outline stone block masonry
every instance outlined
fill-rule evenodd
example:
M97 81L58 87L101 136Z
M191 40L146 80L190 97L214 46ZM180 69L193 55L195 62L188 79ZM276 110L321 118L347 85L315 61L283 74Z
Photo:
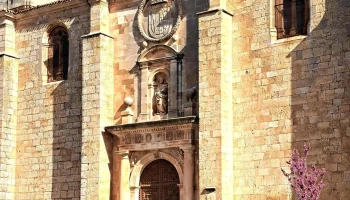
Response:
M349 136L347 132L349 125L348 115L349 101L347 85L349 85L349 36L342 33L349 32L348 14L347 9L349 5L349 1L310 1L310 22L307 36L294 37L280 40L272 40L270 22L274 20L274 13L266 13L274 5L274 1L268 1L254 2L243 1L232 4L232 9L235 14L233 18L233 74L233 147L234 199L294 199L286 178L281 175L280 168L288 166L284 163L289 157L293 148L301 150L304 142L312 144L308 163L327 170L327 174L325 178L326 186L322 192L321 199L348 199L349 193L348 179L345 178L349 168Z
M113 118L113 76L114 72L113 65L113 48L109 45L113 43L113 37L109 36L109 23L108 4L104 1L92 3L91 12L91 27L89 35L83 35L83 61L82 100L82 152L81 157L82 161L81 170L81 178L82 184L80 198L82 200L109 199L110 193L111 174L109 167L110 162L106 147L109 141L104 141L102 134L105 126L112 124Z
M216 187L216 199L232 199L233 193L232 187L233 183L232 140L232 108L227 105L232 105L232 60L230 55L232 54L232 39L230 35L232 28L232 15L223 10L211 10L199 14L199 115L200 119L199 140L199 169L200 199L206 199L209 194L205 193L207 187Z
M56 5L54 12L50 6L16 15L20 20L16 24L16 52L20 58L18 62L18 85L17 112L18 121L17 128L16 171L16 181L14 199L34 199L38 200L57 199L80 199L81 187L81 175L82 129L82 51L81 47L82 41L81 36L88 33L89 21L89 7L86 2L78 1L69 1L64 4L70 8L64 8L64 13L60 4ZM70 52L69 56L68 79L63 81L47 83L45 70L47 61L45 54L45 46L49 29L58 25L68 28Z
M14 55L15 29L13 19L5 21L4 13L0 13L0 19L2 22L0 25L0 36L2 40L0 49L2 49L0 56L0 199L9 200L14 199L15 189L15 178L16 156L16 138L17 116L17 100L18 92L17 88L18 78L18 58Z

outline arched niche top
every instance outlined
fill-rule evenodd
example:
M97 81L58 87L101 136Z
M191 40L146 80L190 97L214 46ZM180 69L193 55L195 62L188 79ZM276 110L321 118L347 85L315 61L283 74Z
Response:
M149 62L156 61L169 60L174 59L178 57L178 53L172 48L168 46L164 45L156 45L152 47L144 52L140 54L137 60L138 63Z
M47 27L45 32L43 33L42 42L43 44L47 44L48 42L48 41L50 34L55 28L60 27L65 28L67 32L69 36L70 35L68 27L62 22L56 21L51 23L47 26Z
M140 187L139 186L140 182L140 178L143 171L147 165L153 161L160 159L163 159L168 161L174 166L177 171L178 175L179 175L180 183L181 185L183 182L183 171L179 162L172 156L168 154L163 152L159 152L159 157L157 157L152 153L147 154L136 163L131 173L130 178L130 188Z
M161 74L165 75L163 77L166 82L168 82L170 78L169 70L164 68L164 67L162 68L158 68L150 72L150 76L148 78L148 85L151 85L157 82L156 79L157 74Z

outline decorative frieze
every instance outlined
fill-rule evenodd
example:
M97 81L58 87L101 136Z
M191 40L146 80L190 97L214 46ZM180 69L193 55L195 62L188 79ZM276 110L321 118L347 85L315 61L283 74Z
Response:
M169 129L171 130L166 130L162 132L146 133L141 134L139 133L125 132L121 132L120 135L122 140L120 142L121 145L138 144L150 143L165 142L188 140L194 139L194 131L188 130L173 130Z
M106 127L105 130L110 133L114 135L118 138L117 143L115 143L119 148L119 150L140 151L156 149L163 149L176 147L180 147L184 145L192 144L198 130L197 117L185 117L183 118L172 119L166 120L154 121L130 124L125 124L116 126Z
M181 164L183 164L184 160L184 153L182 149L175 147L174 148L170 148L155 150L137 151L131 151L129 154L129 159L131 167L133 166L141 159L146 155L151 154L153 154L154 158L160 158L160 153L164 153L168 154L172 156Z

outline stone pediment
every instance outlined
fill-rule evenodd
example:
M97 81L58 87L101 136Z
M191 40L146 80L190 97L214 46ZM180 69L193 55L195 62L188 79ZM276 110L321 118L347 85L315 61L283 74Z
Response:
M134 151L143 150L162 149L182 146L192 144L196 136L198 128L198 118L194 117L185 117L181 118L178 118L166 120L153 121L138 123L128 124L106 127L105 130L119 138L119 145L118 143L119 150L127 150Z
M154 46L149 49L141 54L140 55L137 62L139 63L146 62L162 61L167 60L176 59L178 55L178 53L172 48L168 46L164 45L158 45Z

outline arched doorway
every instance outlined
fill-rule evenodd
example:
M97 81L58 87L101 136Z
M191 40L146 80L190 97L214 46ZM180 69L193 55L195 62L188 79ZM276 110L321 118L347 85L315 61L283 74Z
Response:
M141 175L140 182L140 187L139 200L180 200L180 194L178 186L179 182L180 184L179 176L175 167L168 161L163 159L159 159L152 162L146 166Z

